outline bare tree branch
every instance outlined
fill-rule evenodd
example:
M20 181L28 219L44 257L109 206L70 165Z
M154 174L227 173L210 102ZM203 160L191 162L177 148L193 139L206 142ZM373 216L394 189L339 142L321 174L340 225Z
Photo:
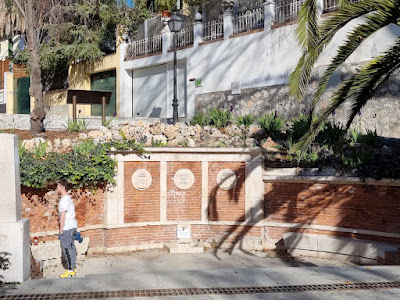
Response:
M26 19L26 15L24 10L22 6L21 5L18 0L13 0L13 1L17 7L19 11L23 17L25 19Z

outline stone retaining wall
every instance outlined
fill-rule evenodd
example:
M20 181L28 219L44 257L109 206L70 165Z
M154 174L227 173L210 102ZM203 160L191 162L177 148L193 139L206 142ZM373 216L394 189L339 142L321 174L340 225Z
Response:
M289 89L288 85L280 85L256 88L242 89L241 94L233 95L231 91L225 91L195 95L195 112L204 111L215 107L228 109L232 109L232 113L236 115L242 115L251 113L258 117L266 112L276 112L279 117L290 118L303 114L307 114L309 109L310 99L317 86L315 81L308 89L307 95L304 100L296 100L289 96ZM397 116L400 114L400 92L399 88L400 78L400 71L391 76L390 80L385 85L363 109L361 115L357 116L353 124L365 130L377 131L378 135L396 138L400 138L400 122ZM333 92L333 89L337 87L339 82L355 69L358 65L345 65L334 77L331 81L329 88L322 98L320 108L326 107ZM343 107L337 110L332 118L335 122L339 122L345 123L347 119L347 113L350 108L350 103L345 103ZM317 73L322 74L322 70L318 70Z

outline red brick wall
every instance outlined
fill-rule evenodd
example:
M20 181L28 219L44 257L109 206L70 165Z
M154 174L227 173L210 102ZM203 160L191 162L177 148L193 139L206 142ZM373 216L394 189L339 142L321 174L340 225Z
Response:
M214 238L217 243L222 241L224 242L231 243L239 241L245 236L258 237L262 238L262 228L260 227L247 226L231 225L191 225L192 240L200 239L202 241L206 241L211 242Z
M373 186L357 184L352 185L320 183L266 183L265 188L265 214L267 221L285 223L298 223L341 227L393 233L400 233L400 187L377 185ZM370 236L364 236L357 234L301 229L296 231L303 232L345 236L389 241L394 239L381 238ZM275 227L268 229L268 237L279 240L284 232L295 230Z
M161 243L159 242L169 243L172 241L176 240L176 225L165 225L163 226L145 226L125 228L121 228L105 230L105 234L106 246L109 247L132 246L136 245L152 243Z
M167 167L167 220L201 220L201 197L202 199L201 191L202 187L201 170L201 162L168 162ZM192 187L186 190L183 190L177 187L174 182L174 174L180 169L190 169L194 175L194 183Z
M21 191L22 213L22 218L30 218L30 223L31 233L47 231L56 231L59 229L58 224L58 203L60 198L55 192L42 189L35 189L22 187ZM98 189L94 194L87 192L76 192L71 194L71 197L75 203L76 215L79 227L84 227L88 225L94 225L103 224L104 210L103 189Z
M125 162L124 169L124 220L126 223L135 222L156 221L160 221L160 162ZM152 179L152 184L146 191L140 191L134 188L131 179L133 174L136 170L143 168L150 172Z
M245 221L245 162L209 162L209 220L214 221ZM220 171L226 168L233 170L237 176L237 185L231 190L226 191L220 188L217 183L217 176Z

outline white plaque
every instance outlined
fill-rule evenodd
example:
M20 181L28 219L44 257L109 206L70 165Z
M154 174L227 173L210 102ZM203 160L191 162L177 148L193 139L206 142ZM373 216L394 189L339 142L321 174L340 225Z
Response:
M194 183L194 175L191 170L187 169L181 169L177 171L174 176L174 182L177 187L184 190L188 189L192 187Z
M139 169L135 171L132 176L132 183L135 188L140 191L143 191L149 188L152 182L152 177L150 173L150 172L145 169Z
M190 227L177 227L177 238L180 239L190 239L191 237L191 232Z
M236 82L232 82L231 85L231 91L232 95L236 95L241 94L240 83L240 81Z
M229 169L224 169L220 171L217 176L217 183L221 189L226 190L230 190L234 188L237 182L237 178L236 174L233 170Z

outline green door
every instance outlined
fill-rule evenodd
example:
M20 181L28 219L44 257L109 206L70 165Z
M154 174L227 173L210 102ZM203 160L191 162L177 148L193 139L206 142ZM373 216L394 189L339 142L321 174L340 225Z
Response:
M30 112L30 97L29 93L30 83L30 77L22 77L24 78L20 78L14 79L14 87L16 91L14 95L14 103L16 103L16 107L17 109L16 113L21 114L29 114Z
M113 116L116 112L116 70L104 72L93 74L91 76L91 90L102 90L111 91L112 95L109 103L106 107L106 116ZM102 116L102 105L91 105L91 116Z

